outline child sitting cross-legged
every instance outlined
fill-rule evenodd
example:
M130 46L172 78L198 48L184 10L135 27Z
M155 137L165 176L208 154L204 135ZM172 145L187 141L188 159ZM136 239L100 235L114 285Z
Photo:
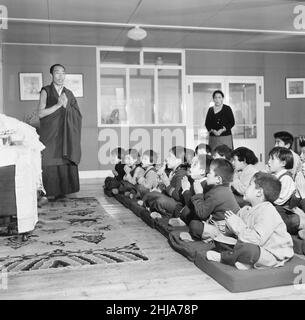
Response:
M221 252L211 251L207 251L206 255L208 260L216 261L235 266L239 269L261 268L282 266L287 261L294 255L292 238L287 231L286 226L279 214L272 204L278 198L281 188L281 184L277 178L268 173L257 172L252 179L244 194L244 199L252 205L250 206L244 206L236 215L231 212L226 212L226 226L233 232L237 238L236 244L230 249L222 250L220 245L218 249Z
M294 179L297 173L297 172L301 170L301 164L302 162L299 155L292 150L293 141L294 139L292 135L288 132L285 131L282 131L274 133L275 145L275 147L282 147L286 148L291 151L291 152L293 156L293 167L289 170L292 174L292 178Z
M108 196L112 196L112 192L114 189L118 190L121 181L122 181L125 174L124 167L125 165L122 160L124 159L124 149L120 147L113 149L110 154L110 163L114 165L114 169L112 171L114 177L108 177L105 179L104 186L104 191Z
M129 196L131 192L136 194L136 188L135 186L139 177L143 176L144 172L143 168L141 167L139 154L137 150L133 149L128 149L125 156L125 164L124 168L125 174L122 181L121 182L119 188L119 192L124 194L127 196Z
M136 187L137 191L135 198L140 199L142 199L144 195L152 190L158 186L158 176L157 171L155 167L157 162L158 156L158 155L155 151L151 150L146 150L142 155L141 160L143 170L144 168L144 173L137 179L137 183ZM134 197L132 193L131 192L130 196L132 199Z
M232 180L234 170L232 164L228 161L224 159L213 159L210 166L206 181L206 186L203 188L200 183L194 183L195 194L191 200L194 207L193 218L189 224L189 232L192 237L196 239L209 241L221 232L222 233L226 233L225 224L225 212L229 210L236 212L240 209L233 194L229 186L229 184Z
M231 184L232 191L233 191L240 206L242 206L246 204L243 199L244 193L249 184L252 177L258 170L256 166L258 160L253 151L245 147L239 147L232 152L233 158L234 173L233 180Z
M305 240L305 163L303 163L301 167L301 171L298 172L295 179L296 191L292 197L290 201L290 206L291 210L290 214L286 218L286 220L294 221L294 230L289 230L293 234L297 234L301 239Z
M201 154L195 157L194 157L189 171L189 175L182 178L181 185L180 194L181 192L180 198L180 202L176 206L174 213L174 218L181 218L184 223L189 224L190 220L192 217L192 213L194 210L193 205L191 199L194 194L195 196L194 185L195 184L199 183L203 184L206 179L206 175L209 170L209 167L212 160L210 155Z
M184 147L179 146L175 146L169 150L169 153L166 159L167 167L172 170L169 176L163 171L159 171L159 178L162 184L164 184L164 189L161 193L157 191L153 191L146 194L143 198L144 206L149 207L151 212L155 214L151 217L157 217L156 212L163 215L170 216L172 215L177 204L180 199L179 191L181 187L181 181L183 177L187 175L187 168L185 156L185 151Z
M291 234L297 234L300 227L300 220L297 214L291 214L290 207L291 209L291 202L295 193L296 189L295 183L292 177L292 174L289 170L293 167L293 156L290 150L286 148L282 147L274 147L269 153L269 160L268 162L269 170L274 176L278 178L281 184L281 190L279 196L274 203L276 208L286 225L287 231Z

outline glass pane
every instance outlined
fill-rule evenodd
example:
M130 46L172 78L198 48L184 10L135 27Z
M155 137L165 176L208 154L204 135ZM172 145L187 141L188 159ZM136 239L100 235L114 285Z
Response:
M181 53L152 52L144 52L144 64L161 65L174 65L178 66L181 65Z
M101 51L100 54L100 63L103 64L139 64L139 58L140 56L139 51Z
M158 71L158 116L160 124L173 123L181 123L182 121L181 107L182 101L181 76L180 70L167 70L163 69Z
M154 71L151 69L130 69L130 90L129 113L129 124L154 124Z
M205 125L205 120L207 112L210 106L213 101L212 95L215 90L221 90L221 83L193 83L193 113L194 135L194 140L203 142L207 137L207 131Z
M257 138L257 122L256 87L256 83L229 83L229 104L231 107L234 114L236 126L232 129L234 138L242 139Z
M100 99L101 121L102 124L117 124L126 123L126 73L125 69L116 69L108 68L106 69L101 69L100 84Z

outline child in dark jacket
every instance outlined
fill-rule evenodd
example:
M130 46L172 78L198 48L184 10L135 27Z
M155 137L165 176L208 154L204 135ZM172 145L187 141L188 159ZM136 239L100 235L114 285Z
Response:
M118 189L120 185L121 180L122 181L125 174L124 168L125 164L121 160L124 159L124 154L125 152L123 148L119 147L112 150L110 156L111 154L110 160L113 165L115 165L113 170L112 171L114 177L108 177L105 179L104 186L104 193L109 196L113 196L112 192L114 189Z
M119 193L123 193L127 196L129 196L131 192L136 193L136 189L135 184L136 186L137 181L144 173L144 171L140 164L140 159L138 151L134 149L129 149L126 154L125 157L125 164L124 168L125 174L122 181L121 182L119 188Z
M192 218L193 206L191 199L193 195L195 195L194 187L194 183L199 183L203 184L206 179L206 175L209 171L209 167L212 160L211 156L203 154L200 154L193 159L189 174L189 176L183 177L182 181L182 185L180 191L180 202L176 206L174 214L174 217L179 217L187 224L189 223L191 218Z
M181 181L183 177L187 175L186 163L185 154L185 148L177 146L170 149L168 156L166 159L167 167L173 170L168 177L164 171L160 173L160 179L165 187L162 193L155 191L146 194L143 198L144 205L150 208L151 211L156 211L164 215L170 216L173 214L178 201L180 200L180 196L179 191L181 187Z
M229 210L235 213L239 210L239 206L228 184L232 181L234 170L232 164L228 161L224 159L214 159L211 163L209 172L207 175L206 185L204 188L199 184L194 184L195 195L191 198L194 208L194 220L191 221L189 225L190 231L189 231L193 238L200 239L210 239L216 236L220 233L226 233L225 222L225 212Z

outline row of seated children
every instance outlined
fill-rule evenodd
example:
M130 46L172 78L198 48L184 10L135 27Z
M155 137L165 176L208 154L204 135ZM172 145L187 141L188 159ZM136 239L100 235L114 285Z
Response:
M240 263L239 268L249 265L270 267L280 265L293 255L291 236L283 228L287 222L284 217L282 220L272 204L278 199L283 188L279 179L267 173L258 172L254 166L257 160L253 152L246 148L238 148L232 152L228 147L223 145L216 148L213 153L213 162L208 154L206 145L202 147L204 155L200 155L200 148L196 148L196 156L193 160L191 155L186 162L187 149L180 147L175 147L171 149L166 160L170 174L166 173L165 167L155 171L156 181L162 182L164 189L146 188L141 203L148 207L152 211L152 217L167 215L177 218L189 225L190 234L193 238L202 239L216 238L220 233L232 235L232 232L238 240L233 250L226 250L224 256L228 255L235 258L230 260L230 264ZM269 156L269 171L275 175L279 173L280 169L275 169L271 162L275 159L281 163L281 170L292 169L293 165L287 158L283 159L283 154L293 155L286 146L271 149ZM300 210L289 214L288 224L292 222L290 218L294 217L294 224L298 224L297 231L304 228L302 224L304 213ZM240 210L237 202L231 190L245 199L252 207L246 206ZM252 230L248 243L256 245L252 248L239 244L246 242L241 235L246 231ZM129 181L133 186L140 185L144 175L143 170L138 178ZM270 217L279 224L270 224L264 228L264 217L267 222ZM299 203L303 204L304 187L300 189ZM207 255L211 259L221 259L212 252ZM125 172L125 182L131 170L136 171L135 166ZM276 254L277 243L283 254ZM190 177L187 178L187 168L190 164ZM275 248L269 257L265 251L270 252L270 248ZM296 177L304 177L304 172L300 172ZM259 229L262 228L262 234L256 234ZM258 247L261 255L257 258ZM234 226L232 220L241 228ZM116 190L125 189L120 186ZM223 262L229 263L224 257ZM235 165L235 172L231 162ZM184 235L187 241L189 236ZM244 258L251 257L250 261ZM149 165L154 165L152 160ZM133 153L130 149L128 154Z

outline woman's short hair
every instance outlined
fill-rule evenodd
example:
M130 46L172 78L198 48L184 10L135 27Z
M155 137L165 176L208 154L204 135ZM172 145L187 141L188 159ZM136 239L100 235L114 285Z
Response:
M284 147L273 147L269 153L269 157L273 158L276 157L281 161L285 161L285 169L292 169L294 164L293 154L292 154L291 150Z
M239 161L243 161L247 163L247 164L251 164L253 165L257 163L258 161L258 159L252 150L245 147L240 147L232 151L232 157L236 156L237 157Z
M216 95L216 94L220 94L222 97L223 98L224 98L224 94L221 90L217 90L215 91L214 91L212 96L213 98L214 99Z
M281 183L278 178L277 178L273 175L269 173L265 173L260 171L260 172L255 173L252 179L253 180L256 187L257 188L262 188L265 200L270 202L273 203L274 201L278 199L281 189Z

